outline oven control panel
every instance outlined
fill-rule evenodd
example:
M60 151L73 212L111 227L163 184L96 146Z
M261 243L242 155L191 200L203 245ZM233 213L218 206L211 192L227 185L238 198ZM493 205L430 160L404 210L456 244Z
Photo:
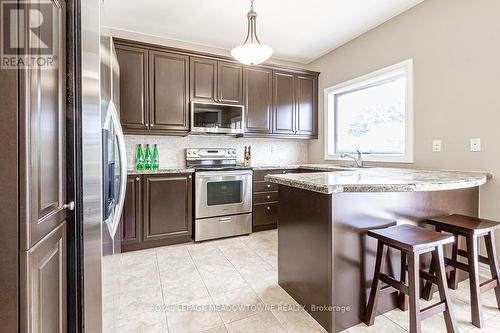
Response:
M232 159L236 159L236 148L187 148L186 151L186 160L217 160Z

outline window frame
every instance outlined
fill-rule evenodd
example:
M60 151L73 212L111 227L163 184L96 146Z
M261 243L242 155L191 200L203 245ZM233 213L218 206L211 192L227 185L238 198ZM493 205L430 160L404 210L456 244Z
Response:
M324 139L324 160L346 160L340 157L340 153L336 152L336 125L335 121L337 116L336 103L336 95L342 95L348 92L355 92L376 85L397 75L405 74L407 80L406 84L405 113L405 154L364 154L364 161L373 162L406 163L413 163L414 159L413 104L413 59L409 59L359 77L324 89L324 128L325 132Z

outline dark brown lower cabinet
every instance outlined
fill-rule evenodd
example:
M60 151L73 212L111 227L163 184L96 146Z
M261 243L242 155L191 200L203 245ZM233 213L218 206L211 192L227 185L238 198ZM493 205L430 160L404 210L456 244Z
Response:
M124 207L122 214L121 225L121 249L126 251L129 247L142 242L142 180L140 175L133 175L127 177L127 186Z
M129 176L121 227L122 233L122 252L187 242L191 242L192 232L192 174L157 174L155 175L141 175Z
M273 229L278 226L278 214L277 210L278 204L278 185L274 183L266 182L264 177L269 174L274 174L297 173L303 171L300 169L270 169L268 170L255 170L253 174L253 231L259 231Z
M21 319L21 332L48 332L61 333L67 331L66 323L67 305L66 294L67 296L66 285L67 278L66 263L67 258L66 247L66 223L64 222L29 250L21 253L21 280L24 285L21 289L21 299L26 300L21 306L26 308L21 310L22 316L27 316Z

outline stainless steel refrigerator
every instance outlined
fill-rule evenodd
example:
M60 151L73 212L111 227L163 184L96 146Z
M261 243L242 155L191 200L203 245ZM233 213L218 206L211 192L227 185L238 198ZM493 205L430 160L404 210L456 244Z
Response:
M117 295L119 290L120 232L119 228L123 208L126 189L127 164L124 138L119 117L119 65L111 36L100 36L100 57L101 61L100 78L101 94L102 140L102 172L103 186L102 191L103 195L102 204L103 217L102 230L102 296L103 332L113 332L116 326Z

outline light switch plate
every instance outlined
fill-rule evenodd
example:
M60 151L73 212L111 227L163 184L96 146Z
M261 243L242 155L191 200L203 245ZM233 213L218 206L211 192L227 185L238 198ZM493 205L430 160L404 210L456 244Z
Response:
M473 152L480 152L481 150L481 139L479 138L471 138L470 141L470 151Z
M441 152L442 148L442 141L440 140L433 140L432 143L432 151L435 152Z

